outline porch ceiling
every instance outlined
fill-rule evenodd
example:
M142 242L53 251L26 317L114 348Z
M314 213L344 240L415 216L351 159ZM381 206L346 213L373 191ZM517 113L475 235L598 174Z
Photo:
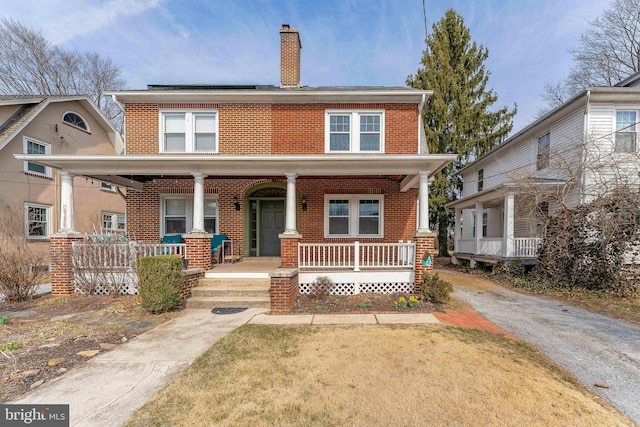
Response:
M445 206L449 208L466 209L475 207L475 203L479 202L483 203L484 207L495 207L501 205L504 197L508 194L530 194L532 190L539 191L553 192L558 186L566 185L567 181L561 180L537 179L532 179L526 183L520 182L516 182L504 183L497 186L471 195L449 203Z
M417 175L421 171L428 171L431 177L455 159L456 155L442 154L390 155L380 154L310 155L138 155L115 156L111 155L35 155L15 154L16 159L31 161L78 175L88 176L131 188L139 188L141 182L145 182L155 176L190 176L194 173L203 173L209 176L225 176L230 177L283 176L287 173L295 173L299 176L333 177L338 176L387 176L404 177Z

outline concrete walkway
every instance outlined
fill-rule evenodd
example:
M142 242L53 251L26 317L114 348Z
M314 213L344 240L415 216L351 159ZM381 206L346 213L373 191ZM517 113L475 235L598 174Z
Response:
M640 395L640 326L634 325L574 307L554 299L515 292L469 274L447 270L437 270L440 276L454 284L454 296L468 303L484 317L502 328L539 348L548 358L569 371L595 394L605 399L620 411L640 425L640 405L638 399Z
M439 323L433 315L426 313L404 314L294 315L282 315L272 316L264 313L268 310L254 308L235 314L217 315L203 309L186 309L178 317L139 336L109 352L98 355L83 366L41 386L37 391L20 400L10 403L29 404L70 404L70 426L121 426L148 400L220 338L245 323L264 324L390 324Z

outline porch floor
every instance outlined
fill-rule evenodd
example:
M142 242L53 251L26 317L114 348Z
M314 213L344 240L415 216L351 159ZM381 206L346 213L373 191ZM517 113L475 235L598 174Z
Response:
M245 257L241 261L233 263L226 263L216 265L205 273L205 278L269 278L269 273L281 266L281 257Z

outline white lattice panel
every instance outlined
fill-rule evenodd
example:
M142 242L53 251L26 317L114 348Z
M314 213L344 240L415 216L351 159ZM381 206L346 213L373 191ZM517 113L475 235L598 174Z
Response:
M328 293L334 295L354 295L362 292L387 294L400 292L413 293L414 289L414 284L409 282L386 282L382 283L336 283L323 286L312 283L299 283L299 292L302 294L311 294L312 291L319 292L328 290Z
M94 294L99 295L109 295L113 294L113 289L115 288L119 290L118 294L123 294L138 295L138 290L137 275L134 273L123 273L118 275L109 274L105 274L106 277L100 277L98 278L93 275L94 283L96 283L95 287ZM75 290L76 293L84 293L84 289L76 283Z

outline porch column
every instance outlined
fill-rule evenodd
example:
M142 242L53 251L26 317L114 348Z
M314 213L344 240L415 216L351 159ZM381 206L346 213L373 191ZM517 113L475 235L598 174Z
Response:
M514 257L514 217L515 213L514 200L514 194L509 193L504 197L504 219L503 242L503 257Z
M419 171L419 210L418 233L430 233L431 231L429 227L429 208L428 204L429 182L429 171Z
M475 213L476 211L475 220L475 247L474 254L480 254L481 241L483 236L482 233L482 226L483 206L483 202L475 202Z
M190 233L194 234L205 233L204 224L204 179L206 176L204 173L198 172L192 174L194 178L193 210L193 227Z
M458 253L459 251L459 241L461 237L461 209L459 208L454 208L455 212L454 235L454 253Z
M59 173L61 180L60 220L59 233L72 234L76 234L74 222L74 200L73 179L73 175L65 171L60 171Z
M297 174L293 173L286 173L287 182L286 193L286 204L285 225L285 229L283 234L289 234L293 235L297 234L296 217L296 190L295 183Z

